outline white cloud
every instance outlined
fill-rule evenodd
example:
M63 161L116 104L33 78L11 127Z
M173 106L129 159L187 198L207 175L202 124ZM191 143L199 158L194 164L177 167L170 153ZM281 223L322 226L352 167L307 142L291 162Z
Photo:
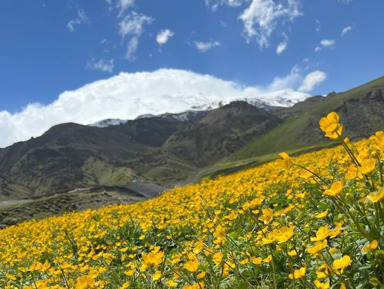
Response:
M130 60L134 60L136 51L138 47L139 38L144 31L144 24L151 24L154 20L153 18L146 15L135 12L131 12L131 13L127 15L120 21L119 26L119 31L120 35L124 41L127 36L131 36L131 38L128 42L127 47L127 51L125 57Z
M354 0L338 0L338 2L345 3L347 4L353 1Z
M118 0L117 6L120 10L119 13L120 18L128 8L134 5L135 0Z
M289 74L283 77L276 77L274 78L272 83L268 85L268 91L276 91L281 90L287 88L293 88L299 86L302 80L302 77L300 73L300 68L299 70L298 66L294 66L291 70Z
M286 34L284 33L283 32L284 41L283 41L279 44L278 45L276 49L276 53L279 55L280 54L285 50L286 50L286 49L288 45L288 38Z
M261 49L269 45L269 38L279 24L282 24L288 22L293 22L295 18L302 15L299 8L299 0L287 0L287 4L276 3L272 0L253 0L250 5L239 17L244 23L244 28L243 33L249 43L254 37Z
M162 45L167 43L170 38L174 36L174 32L168 29L164 29L166 30L161 30L157 35L156 40L159 45Z
M106 2L110 5L119 9L118 17L122 17L127 9L135 5L135 0L106 0ZM116 2L115 4L113 3ZM112 7L111 8L112 10Z
M299 91L304 92L309 92L311 91L322 82L325 80L327 76L326 73L325 73L321 71L314 71L308 74L307 74L303 81L301 86L298 89Z
M154 19L146 15L137 13L138 12L131 12L131 13L127 15L120 21L119 26L119 32L122 38L124 38L128 35L132 35L137 37L141 35L144 31L144 25L146 24L150 24L152 23Z
M135 53L136 53L138 47L139 39L138 37L134 37L132 38L131 38L127 45L127 49L126 51L125 58L132 61L136 59Z
M352 31L352 27L350 26L345 27L342 31L341 36L344 37L351 29Z
M321 24L319 20L317 19L315 19L315 28L316 32L320 32L321 28Z
M287 46L287 42L283 41L285 42L282 42L278 45L276 49L276 53L279 55L280 54L285 50L286 50Z
M315 52L319 52L322 48L320 46L316 46L315 48Z
M320 41L320 44L324 47L330 47L335 45L335 40L329 39L324 39Z
M326 73L318 70L309 73L303 76L302 70L299 66L295 65L291 70L289 74L283 77L275 77L272 83L268 87L268 91L277 91L288 88L297 89L298 91L307 93L311 91L323 81L326 79Z
M321 78L318 74L324 78L325 74L321 72L313 72L307 75L303 82L298 69L294 67L288 76L274 79L273 83L264 87L253 86L245 87L234 82L224 80L208 75L202 75L188 71L168 69L163 69L152 72L130 73L122 73L111 78L94 82L73 91L67 91L59 95L58 99L48 105L30 104L18 113L12 114L6 111L0 111L0 148L16 142L39 136L52 126L58 124L68 122L74 122L85 125L109 118L133 119L142 114L158 114L168 112L175 113L187 110L193 107L220 101L229 102L237 99L256 98L273 103L276 99L283 98L292 103L302 100L309 96L306 92L320 82ZM300 85L301 91L294 90Z
M75 25L85 24L89 24L90 22L86 14L83 10L80 9L76 12L78 13L78 17L77 18L72 20L67 23L67 27L70 32L74 32L75 28Z
M114 68L114 59L107 60L101 59L97 61L95 60L97 59L92 58L91 60L87 62L86 67L87 69L96 70L100 70L104 72L107 72L112 73L112 72Z
M197 42L196 40L195 44L196 48L201 52L205 52L213 48L221 45L221 43L217 41L207 42Z
M242 5L243 3L247 1L248 0L205 0L205 4L208 6L214 11L220 6L227 5L225 6L234 7L238 7Z

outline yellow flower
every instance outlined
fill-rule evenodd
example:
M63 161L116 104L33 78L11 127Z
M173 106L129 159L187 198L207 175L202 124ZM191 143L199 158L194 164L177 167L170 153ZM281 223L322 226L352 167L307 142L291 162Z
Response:
M213 255L213 262L217 265L219 265L221 262L223 258L223 253L221 252L219 252Z
M130 284L130 282L128 281L123 284L122 285L119 289L125 289L129 288Z
M268 263L272 261L272 255L268 255L263 261L266 263Z
M15 276L11 274L6 273L6 278L9 280L13 280L13 281L17 280L16 276Z
M287 241L291 238L292 238L294 231L295 226L292 225L292 226L287 227L285 226L279 229L278 233L277 233L276 237L275 237L278 242L278 243L282 243Z
M185 285L184 284L183 289L203 289L204 287L204 282L199 282L201 283L195 283L191 285Z
M152 276L153 281L156 281L160 279L162 275L161 271L156 271Z
M297 251L296 250L292 250L288 252L288 255L291 256L296 256L297 255Z
M285 167L287 170L291 165L292 161L290 156L286 153L284 152L277 154L282 158L278 160L277 159L277 163L282 166L280 167Z
M198 269L199 261L196 259L192 260L190 260L184 264L184 268L188 270L188 271L193 273L197 271Z
M176 281L171 280L167 280L167 285L172 288L177 286L178 283L174 282Z
M214 237L219 238L225 238L226 234L225 236L225 229L220 225L218 225L213 235Z
M332 112L327 115L327 116L320 119L319 124L322 131L325 132L325 136L334 139L338 138L339 134L341 137L343 126L339 124L339 117L337 113L336 112Z
M155 267L162 263L164 255L164 253L162 252L157 252L153 251L149 253L148 254L144 252L142 253L142 257L144 262L147 267Z
M314 216L314 217L318 219L323 218L326 216L327 216L328 212L328 208L327 210L320 213Z
M325 263L321 265L316 271L317 278L325 279L326 278L330 275L330 272L331 268Z
M338 251L338 249L334 247L330 248L328 251L332 256L332 254L336 254Z
M378 191L373 192L368 195L368 199L371 201L375 203L378 202L382 201L384 198L384 188L382 187L381 186L378 190Z
M130 277L130 276L134 275L135 271L136 270L131 270L124 272L124 274Z
M366 159L362 161L361 166L359 169L361 173L365 174L367 175L371 173L375 170L376 164L376 160L374 159Z
M206 272L202 272L200 273L196 276L198 280L199 279L204 279L206 275Z
M345 268L347 267L353 262L348 255L344 255L341 259L338 259L334 260L333 265L333 270L338 274L342 274Z
M367 253L372 251L376 249L378 246L378 242L377 240L373 240L373 241L369 243L369 244L364 247L362 251Z
M97 288L96 285L95 279L94 278L87 275L85 275L78 278L77 278L76 282L75 289L90 289Z
M316 287L316 288L321 289L326 289L330 288L330 284L329 282L325 282L323 283L318 280L316 280L313 282Z
M262 258L260 257L251 257L251 262L256 265L260 265L262 261Z
M312 241L321 241L327 238L331 232L331 231L328 226L329 225L325 225L321 227L320 227L316 233L316 237L312 237L311 240Z
M259 220L263 221L265 225L266 224L267 224L272 220L273 216L273 210L270 208L266 208L262 210L263 215L259 217Z
M343 188L343 184L342 181L338 181L332 184L330 189L326 190L324 193L324 195L334 196L338 196L340 195Z
M288 278L289 277L291 279L299 279L305 277L306 271L306 267L301 267L300 269L294 270L294 273L289 274Z
M218 225L213 235L217 239L213 242L219 246L222 246L224 244L226 236L225 231L225 229L220 225Z
M316 244L312 247L307 249L307 252L311 254L316 254L320 252L322 250L327 246L327 240L325 239L322 241L318 241L314 243Z

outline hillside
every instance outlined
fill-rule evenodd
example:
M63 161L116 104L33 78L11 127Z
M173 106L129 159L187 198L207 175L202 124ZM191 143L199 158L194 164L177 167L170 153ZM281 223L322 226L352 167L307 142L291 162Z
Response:
M72 123L64 124L53 127L40 137L24 142L17 143L0 151L0 200L12 200L68 191L77 188L112 186L126 187L136 182L150 183L170 188L176 185L198 180L203 176L222 169L225 161L225 168L248 162L270 159L264 156L286 150L297 152L323 146L329 144L318 127L318 120L329 111L336 111L344 121L344 130L352 140L367 136L384 127L384 77L373 81L342 93L332 93L325 97L318 96L310 98L289 108L260 109L245 102L236 102L207 112L181 115L165 115L140 118L113 126L100 127L84 126Z
M343 120L345 131L351 139L357 139L368 136L384 128L384 76L368 83L341 93L331 93L325 97L319 96L315 96L297 104L290 108L279 108L274 111L275 115L283 120L281 124L261 137L255 139L242 149L234 154L230 159L242 159L256 156L260 156L286 150L296 150L302 148L318 145L326 145L330 141L324 140L323 135L318 126L318 120L329 112L334 111L338 113Z
M233 288L318 288L381 288L384 283L383 265L384 267L382 229L384 225L382 205L384 199L383 182L384 132L380 132L368 139L293 157L281 153L282 158L245 171L211 180L206 179L202 183L176 188L150 200L130 205L115 205L96 210L69 213L59 217L51 217L38 222L32 221L0 230L0 287L5 288L106 288L174 288L185 289L218 288L228 289Z
M0 199L11 199L42 195L49 193L70 190L74 188L108 186L126 186L133 181L146 181L168 185L184 180L202 166L213 163L237 150L256 136L264 133L279 123L278 118L244 102L237 102L195 117L188 121L176 119L169 116L161 117L140 118L120 125L101 128L74 124L64 124L53 127L40 137L8 147L0 152Z

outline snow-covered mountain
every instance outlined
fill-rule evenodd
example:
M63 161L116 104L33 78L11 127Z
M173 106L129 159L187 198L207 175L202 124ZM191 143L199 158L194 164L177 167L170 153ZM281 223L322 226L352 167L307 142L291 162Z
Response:
M279 92L275 92L274 95L271 92L268 96L260 97L240 98L231 100L215 101L208 103L193 106L188 110L178 113L173 113L169 112L161 114L144 114L137 117L138 118L148 118L158 116L156 117L172 118L177 119L181 121L187 121L191 120L208 111L221 107L230 103L234 101L244 101L259 108L266 110L271 110L277 107L290 107L299 102L305 100L308 96L304 94L303 95L295 94L293 98L291 93L286 91L281 91ZM104 127L123 124L129 120L113 119L107 119L91 124L91 126L100 127Z
M91 83L72 91L66 91L59 95L57 99L51 103L46 105L35 103L30 104L21 111L13 114L5 111L0 111L0 135L5 136L0 139L0 147L9 145L16 141L20 141L39 136L51 127L58 124L70 122L86 125L98 122L102 120L109 120L98 125L105 125L116 124L114 120L132 120L142 115L159 115L167 113L177 114L189 111L196 111L213 109L236 100L245 100L261 107L278 106L289 106L308 97L309 94L284 87L282 79L274 80L273 84L262 87L254 86L247 86L231 81L224 80L210 75L205 75L183 70L171 69L161 69L153 72L146 72L128 73L122 72L118 75Z
M105 119L92 124L90 126L98 127L102 128L106 127L119 125L123 124L127 122L127 120L113 119Z

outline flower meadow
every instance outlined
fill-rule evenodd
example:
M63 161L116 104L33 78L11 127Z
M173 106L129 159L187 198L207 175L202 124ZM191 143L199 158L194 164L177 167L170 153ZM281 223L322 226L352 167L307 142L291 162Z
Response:
M17 288L32 289L55 288L91 289L96 288L170 288L196 289L213 288L384 288L384 191L383 184L384 132L378 132L369 138L353 143L342 137L343 128L336 113L331 113L320 120L320 127L327 137L339 142L339 146L292 157L282 152L279 159L248 170L211 180L205 179L199 184L176 188L148 201L130 205L115 205L92 211L74 212L36 222L32 220L0 231L0 288Z

